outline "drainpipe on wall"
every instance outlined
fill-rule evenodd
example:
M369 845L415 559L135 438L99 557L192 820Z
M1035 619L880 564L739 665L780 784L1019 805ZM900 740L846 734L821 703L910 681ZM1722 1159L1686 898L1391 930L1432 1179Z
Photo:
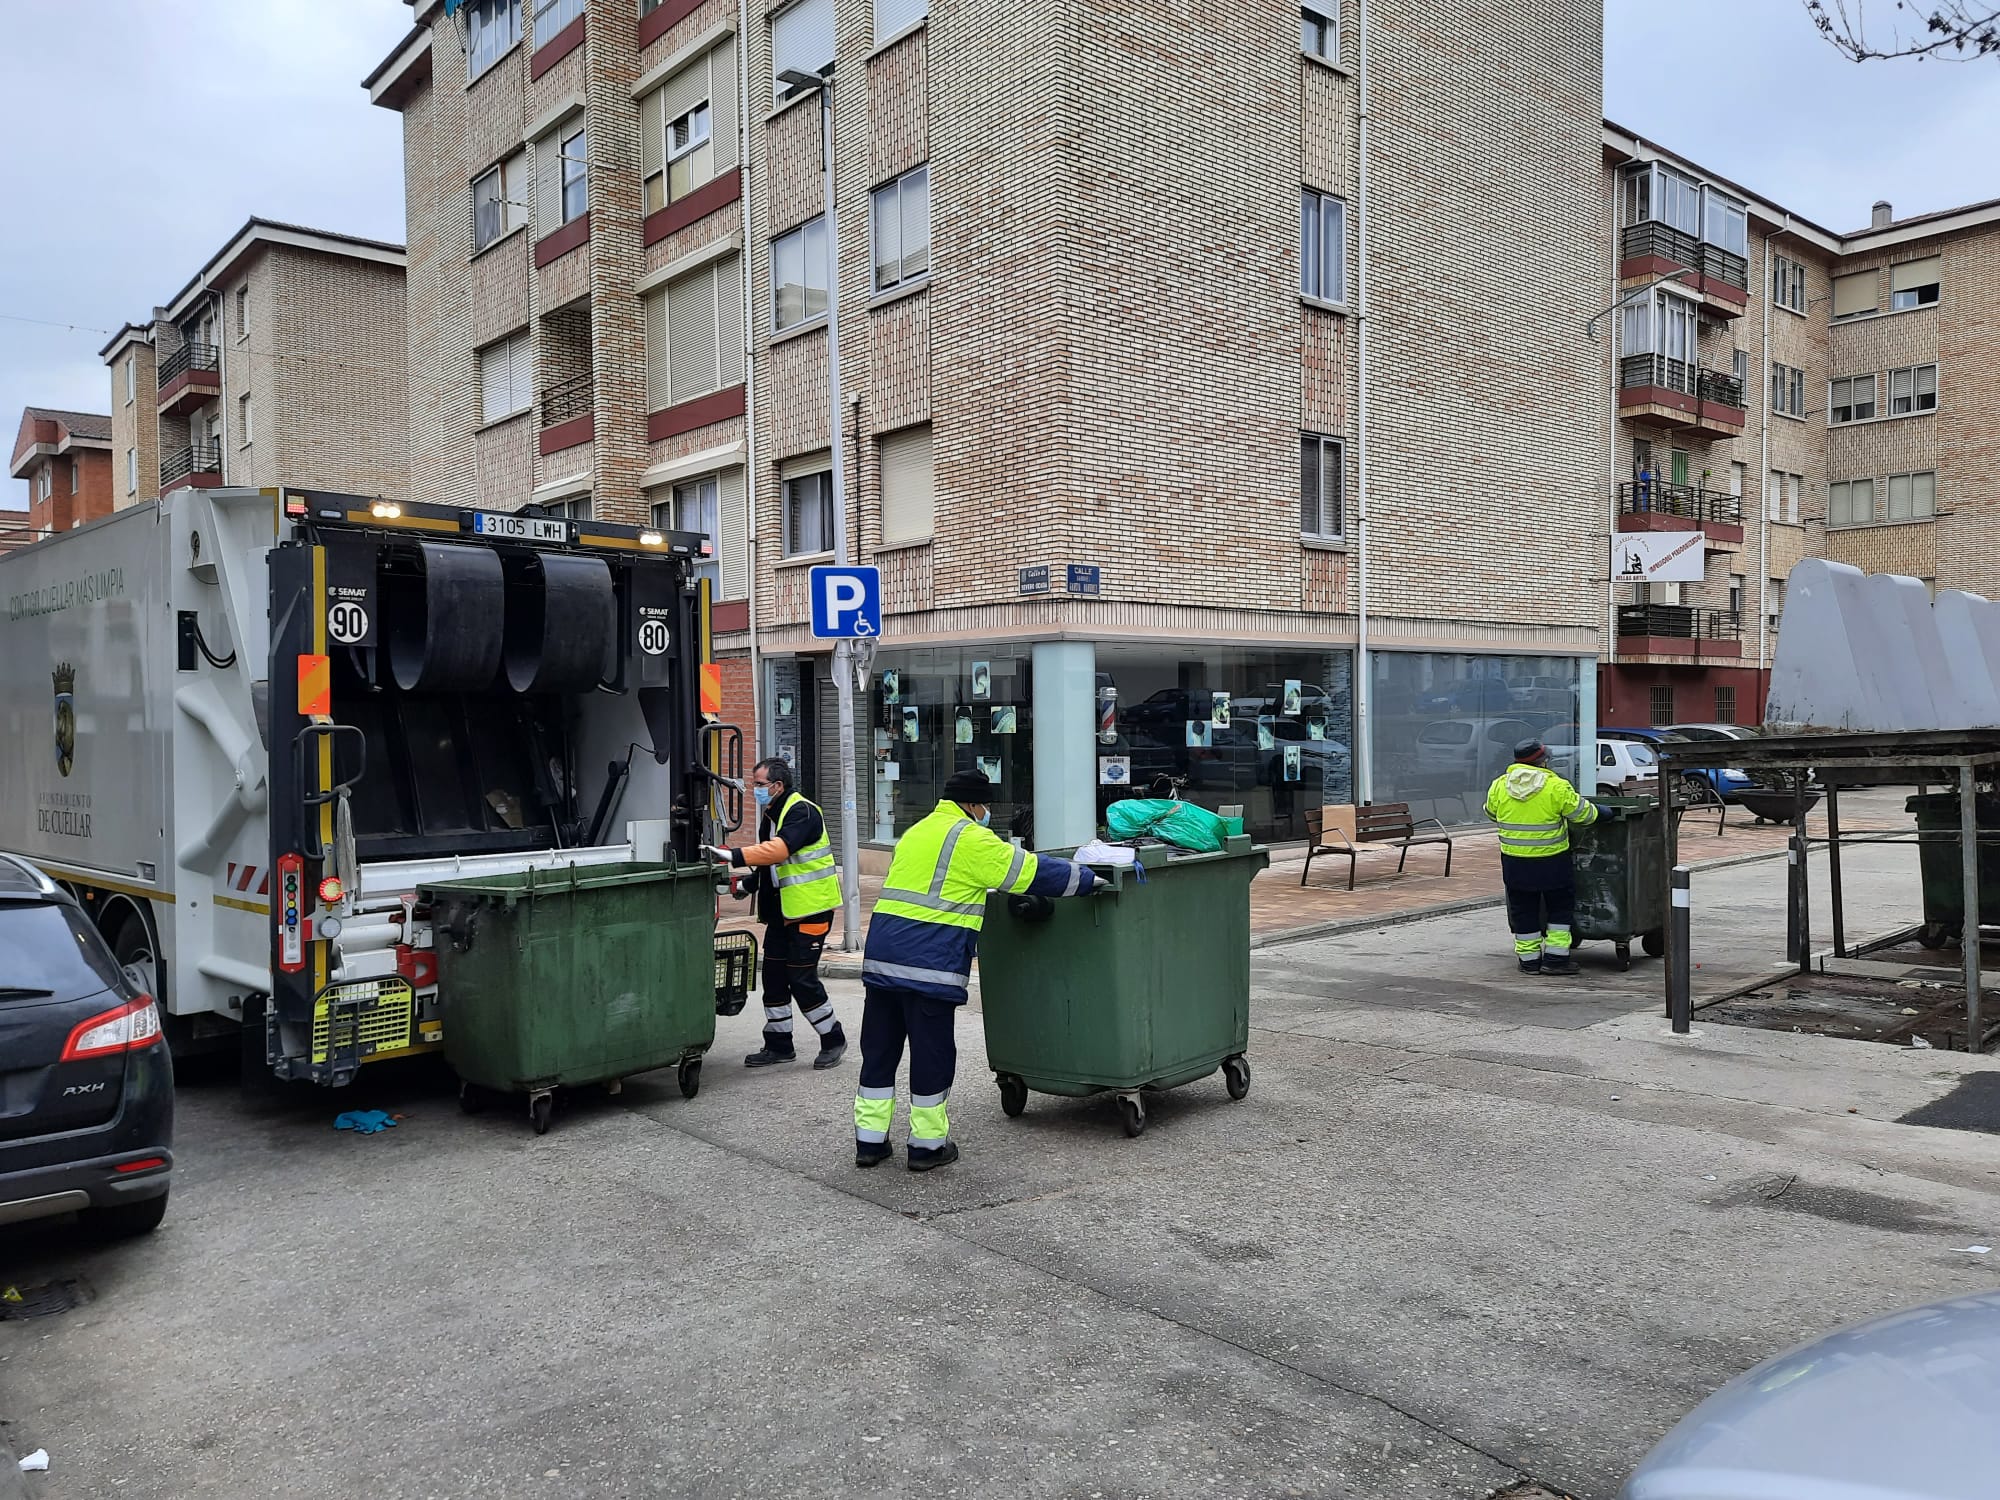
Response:
M1609 667L1618 663L1616 582L1611 581L1610 546L1618 532L1617 429L1620 382L1620 341L1622 333L1622 315L1618 269L1620 254L1620 173L1615 170L1611 177L1609 215L1611 230L1606 278L1612 312L1608 315L1609 381L1607 413L1606 500L1608 509L1606 637L1604 659ZM1603 718L1603 703L1599 704L1599 719ZM1594 756L1582 757L1594 764Z
M747 565L747 622L754 726L752 742L753 758L763 758L766 696L758 638L758 593L760 569L757 512L758 477L755 379L756 363L752 286L753 251L750 144L748 126L750 93L748 0L739 0L737 57L739 64L739 171L741 175L741 213L744 238L741 281L743 308L745 395L745 490Z
M1370 117L1368 55L1368 0L1359 0L1357 33L1358 139L1358 173L1356 203L1357 254L1353 312L1357 326L1357 411L1355 429L1357 464L1355 543L1357 551L1357 645L1354 690L1355 718L1355 801L1365 803L1373 798L1372 709L1368 590L1370 551L1368 528L1368 449L1367 442L1369 325L1367 267L1369 211L1368 188Z
M1773 268L1773 245L1778 236L1790 232L1790 218L1787 214L1784 228L1766 235L1764 245L1764 288L1762 326L1762 391L1760 434L1760 471L1757 477L1757 491L1760 496L1759 605L1757 625L1759 692L1768 689L1768 634L1771 526L1770 463L1770 390Z

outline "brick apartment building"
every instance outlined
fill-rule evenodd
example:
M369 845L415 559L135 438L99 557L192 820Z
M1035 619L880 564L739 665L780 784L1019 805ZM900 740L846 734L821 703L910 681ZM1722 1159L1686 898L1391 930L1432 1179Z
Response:
M403 247L253 218L144 323L126 324L99 353L111 372L112 413L108 431L112 502L120 508L184 486L287 486L396 497L409 492L408 431L411 414L406 362Z
M2000 585L2000 375L1991 354L2000 325L2000 201L1899 220L1880 202L1867 229L1835 234L1618 127L1607 125L1605 198L1615 289L1637 299L1610 322L1615 341L1616 433L1605 459L1615 531L1702 532L1705 565L1700 583L1613 586L1599 706L1601 723L1760 722L1786 576L1802 556L1819 556L1993 596Z
M9 472L27 483L29 503L21 520L34 537L43 537L78 526L111 512L113 505L111 417L100 414L30 407L23 410ZM0 525L14 515L0 512Z
M721 646L737 658L730 716L750 723L754 634L759 747L796 757L823 798L835 766L828 659L807 628L807 569L833 552L822 113L831 76L844 473L851 554L882 569L888 619L860 724L862 836L882 841L928 809L950 770L981 765L1000 783L999 819L1033 804L1042 845L1082 837L1101 798L1165 772L1208 805L1239 805L1258 834L1297 835L1305 806L1370 795L1465 817L1523 724L1559 736L1591 721L1605 611L1606 354L1581 333L1606 284L1589 246L1602 211L1601 10L1587 0L1478 1L1441 19L1344 4L973 4L960 0L412 0L415 29L364 85L406 123L413 492L430 499L667 520L713 534Z

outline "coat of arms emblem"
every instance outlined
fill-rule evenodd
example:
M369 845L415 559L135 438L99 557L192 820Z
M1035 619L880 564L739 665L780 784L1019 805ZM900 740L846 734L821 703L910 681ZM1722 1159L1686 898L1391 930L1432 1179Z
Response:
M74 704L75 668L67 662L57 665L53 672L54 698L54 735L57 767L61 775L68 777L73 766L76 741L76 726Z

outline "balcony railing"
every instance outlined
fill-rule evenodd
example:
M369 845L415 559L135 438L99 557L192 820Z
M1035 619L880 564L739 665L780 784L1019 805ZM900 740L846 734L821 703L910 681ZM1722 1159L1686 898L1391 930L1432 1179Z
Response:
M1730 372L1702 368L1690 361L1659 354L1640 353L1623 356L1620 363L1620 384L1623 389L1657 387L1692 396L1705 403L1742 410L1746 406L1744 383Z
M1699 372L1697 395L1702 402L1742 410L1746 407L1744 382L1732 373L1719 370L1704 369Z
M1655 480L1625 482L1618 487L1619 512L1631 515L1662 514L1696 521L1736 525L1742 523L1742 501L1740 496L1691 485L1679 485Z
M1740 642L1742 633L1741 614L1737 612L1673 605L1640 604L1620 606L1618 612L1618 632L1621 637L1643 637Z
M157 383L162 389L173 379L191 370L214 371L219 368L219 349L214 345L188 341L167 355L158 366Z
M193 474L220 474L222 461L220 443L197 441L184 448L165 455L161 463L161 485L163 489Z
M592 375L586 373L544 389L541 398L541 426L545 428L591 414L594 400L594 384Z
M1720 282L1748 292L1748 262L1745 257L1704 242L1701 238L1656 221L1643 221L1625 228L1621 241L1621 254L1624 259L1656 258L1698 271L1703 279Z

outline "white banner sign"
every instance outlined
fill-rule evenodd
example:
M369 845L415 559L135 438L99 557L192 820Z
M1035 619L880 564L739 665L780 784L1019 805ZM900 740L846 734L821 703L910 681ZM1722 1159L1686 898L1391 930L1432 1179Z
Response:
M1611 538L1610 577L1613 582L1650 583L1700 582L1704 576L1705 564L1704 533L1697 531L1619 533Z

